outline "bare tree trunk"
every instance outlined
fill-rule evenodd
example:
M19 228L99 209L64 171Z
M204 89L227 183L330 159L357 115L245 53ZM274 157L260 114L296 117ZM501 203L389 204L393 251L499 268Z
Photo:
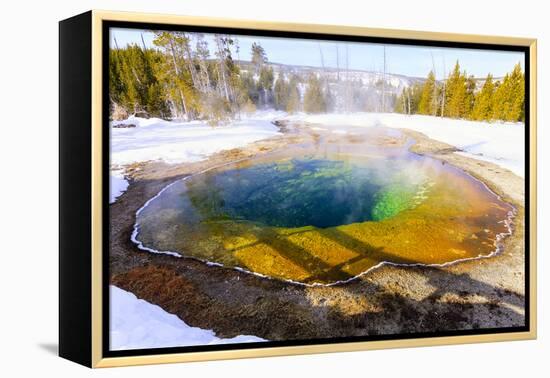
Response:
M145 51L147 50L143 35L143 33L140 34L143 47L144 52Z
M443 75L444 73L443 82L442 98L441 113L441 117L445 116L444 115L446 99L446 82L447 80L446 75L446 70L445 59L443 55Z
M221 96L223 96L223 88L221 84L220 86L220 79L219 79L221 76L219 63L214 65L215 73L215 77L218 78L216 85L217 86L213 89Z
M184 112L190 120L192 118L188 111L187 106L183 92L180 87L181 86L177 85L178 90L180 97L180 98ZM170 48L174 69L177 77L179 77L179 69L176 61L175 50L174 46L172 41L170 41Z
M339 51L338 44L336 44L336 56L337 74L337 82L341 81L340 80L340 74L339 57Z
M318 47L319 45L319 49L321 61L323 71L325 71L324 58L324 56L322 50L321 44L319 42ZM329 90L329 86L328 79L327 81L323 74L321 77L325 88L325 91L328 95Z
M220 73L222 78L223 87L226 100L229 101L230 99L227 81L226 74L225 57L226 59L225 53L223 50L223 48L221 40L219 36L216 36L216 43L218 48L219 58Z
M437 78L433 53L434 52L431 52L432 64L432 68L434 76L434 87L432 97L432 105L431 103L432 109L432 115L435 116L437 115L437 88L437 82L436 78Z
M187 55L187 65L189 70L191 74L191 78L193 83L193 86L198 89L199 89L202 93L203 89L197 75L196 68L193 61L193 58L191 50L189 46L189 40L187 40L184 46L184 49Z
M441 117L443 117L445 113L446 94L446 80L444 80L443 85L442 93L441 110Z
M227 101L231 100L230 99L228 87L227 80L225 72L225 67L222 67L221 70L223 82L225 95ZM224 62L223 64L225 65Z
M202 35L198 34L194 34L196 35L196 40L198 55L199 67L202 85L205 91L209 92L211 88L211 83L207 65L206 61L208 58L208 51L203 49L205 49L202 38Z
M139 77L136 72L136 71L134 67L131 67L131 70L132 74L140 86L141 84L142 86L142 83Z
M385 110L385 96L386 76L386 47L384 44L383 49L383 69L382 88L382 111L384 114Z
M210 77L209 75L208 68L204 62L201 62L200 67L201 65L201 69L203 72L203 79L205 88L210 89L211 85Z
M346 46L346 75L345 96L346 100L345 107L346 112L350 112L350 103L349 105L350 99L349 76L349 47L347 43Z

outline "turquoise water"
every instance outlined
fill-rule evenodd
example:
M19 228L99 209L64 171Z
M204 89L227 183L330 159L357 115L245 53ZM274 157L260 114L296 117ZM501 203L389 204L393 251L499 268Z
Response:
M500 236L509 231L506 221L512 209L481 183L462 171L443 162L407 151L411 142L392 130L374 128L348 135L314 134L311 141L296 143L278 151L211 168L170 184L138 211L132 238L142 249L180 255L295 282L326 284L345 281L366 271L382 262L436 264L493 253Z
M412 207L417 199L417 194L424 180L418 176L415 180L403 174L405 166L410 165L406 160L378 161L362 166L344 161L317 159L292 159L218 172L209 172L189 180L185 185L185 194L200 213L203 219L222 219L245 220L278 227L292 227L313 226L322 228L371 220L379 221L394 216L402 210Z

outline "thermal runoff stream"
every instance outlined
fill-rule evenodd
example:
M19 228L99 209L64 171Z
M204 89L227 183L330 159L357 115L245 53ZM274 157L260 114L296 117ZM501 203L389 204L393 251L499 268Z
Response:
M443 264L459 260L490 255L496 251L500 239L509 232L509 222L514 208L501 200L482 183L460 170L438 160L408 152L411 141L397 131L378 127L365 129L350 128L341 133L313 132L310 142L292 145L286 150L208 170L175 182L146 204L138 213L133 239L143 249L194 258L274 278L309 284L332 284L349 280L384 262L399 264Z

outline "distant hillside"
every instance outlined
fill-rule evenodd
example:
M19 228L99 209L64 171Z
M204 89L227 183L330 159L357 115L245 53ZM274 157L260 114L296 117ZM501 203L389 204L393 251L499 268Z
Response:
M270 62L266 64L273 69L275 82L281 72L286 76L297 75L301 84L299 88L302 98L305 90L305 83L309 75L313 74L326 83L333 96L335 110L362 111L383 111L382 106L387 111L391 111L394 107L396 99L404 89L416 84L421 84L425 83L425 78L411 77L398 74L377 72L364 70L347 70L343 68L326 67L326 68L307 66L289 65ZM248 73L254 72L253 64L249 61L240 60L235 62L243 72ZM385 106L381 105L384 101Z

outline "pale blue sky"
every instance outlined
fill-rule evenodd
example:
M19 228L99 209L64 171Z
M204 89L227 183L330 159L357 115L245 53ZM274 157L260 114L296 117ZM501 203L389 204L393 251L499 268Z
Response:
M260 43L265 50L270 62L294 65L301 65L321 67L323 58L325 67L337 67L337 55L341 69L346 69L346 54L350 69L377 71L383 71L383 45L370 43L362 43L323 41L300 39L247 36L236 36L239 42L240 49L238 59L249 60L252 42ZM490 72L496 77L501 77L512 70L515 64L519 62L524 68L524 54L520 52L429 47L417 47L401 45L386 45L386 67L388 73L400 74L408 76L425 77L434 66L436 75L439 80L454 67L455 61L459 60L462 69L477 77L484 77ZM142 45L141 34L147 47L152 47L154 35L151 31L133 29L111 28L111 46L114 46L115 37L119 48L131 43ZM207 41L212 45L211 35L204 34Z

